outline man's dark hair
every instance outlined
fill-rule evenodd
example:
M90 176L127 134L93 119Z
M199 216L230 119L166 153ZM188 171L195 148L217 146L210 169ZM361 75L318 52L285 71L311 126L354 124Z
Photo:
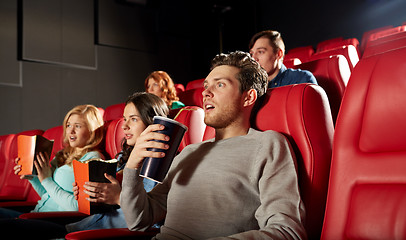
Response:
M273 48L274 53L277 53L278 49L281 49L285 54L285 46L282 38L280 33L278 31L270 30L267 30L259 32L252 37L249 44L249 49L250 51L253 47L256 41L260 38L267 38L269 41L270 46Z
M266 91L268 82L268 76L265 70L251 57L249 53L244 52L240 51L236 51L228 54L219 54L212 60L211 65L211 70L218 66L224 65L233 66L240 70L236 77L240 82L240 89L241 93L250 89L256 90L258 97L262 96Z

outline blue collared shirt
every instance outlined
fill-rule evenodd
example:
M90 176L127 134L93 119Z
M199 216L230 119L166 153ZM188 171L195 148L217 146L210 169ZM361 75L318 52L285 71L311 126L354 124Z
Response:
M295 84L306 83L312 83L317 84L317 82L315 78L312 73L306 70L286 68L286 66L282 64L281 68L279 72L276 77L269 82L268 87L269 88L281 87L282 86Z

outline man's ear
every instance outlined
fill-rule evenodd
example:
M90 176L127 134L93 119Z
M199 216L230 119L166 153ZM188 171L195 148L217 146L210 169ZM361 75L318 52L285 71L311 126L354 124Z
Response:
M277 53L277 58L279 59L283 59L284 55L284 53L282 49L278 48Z
M245 107L249 106L254 105L257 99L257 91L253 89L249 89L246 93L244 98L244 102L243 106Z

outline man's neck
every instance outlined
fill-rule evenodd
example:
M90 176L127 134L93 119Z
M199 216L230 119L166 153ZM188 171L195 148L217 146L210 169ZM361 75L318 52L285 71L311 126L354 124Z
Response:
M250 126L249 118L248 120L244 121L241 123L235 122L224 128L216 128L215 131L215 141L221 140L238 136L246 135L248 133Z
M278 74L280 70L280 68L276 69L271 75L268 75L268 82L272 81Z

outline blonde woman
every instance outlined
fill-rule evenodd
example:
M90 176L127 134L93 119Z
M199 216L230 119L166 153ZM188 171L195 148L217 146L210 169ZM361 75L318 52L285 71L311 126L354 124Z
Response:
M169 75L169 74L164 71L154 71L146 78L145 83L145 88L147 93L153 94L163 99L166 103L170 109L174 109L181 108L185 106L179 99L176 94L176 90L173 81Z
M82 161L94 158L105 158L99 150L99 146L103 138L103 119L97 108L92 105L81 105L75 107L67 113L64 119L63 124L64 133L63 138L65 148L57 153L49 165L49 156L42 153L38 154L34 163L38 173L37 177L22 175L20 179L28 179L41 198L38 202L33 212L63 211L78 211L78 204L73 195L72 186L74 179L72 164L72 160L77 160ZM4 209L0 209L0 219L8 219L18 217L20 212ZM19 158L15 159L17 165L14 168L15 174L21 171L21 165L18 165Z

